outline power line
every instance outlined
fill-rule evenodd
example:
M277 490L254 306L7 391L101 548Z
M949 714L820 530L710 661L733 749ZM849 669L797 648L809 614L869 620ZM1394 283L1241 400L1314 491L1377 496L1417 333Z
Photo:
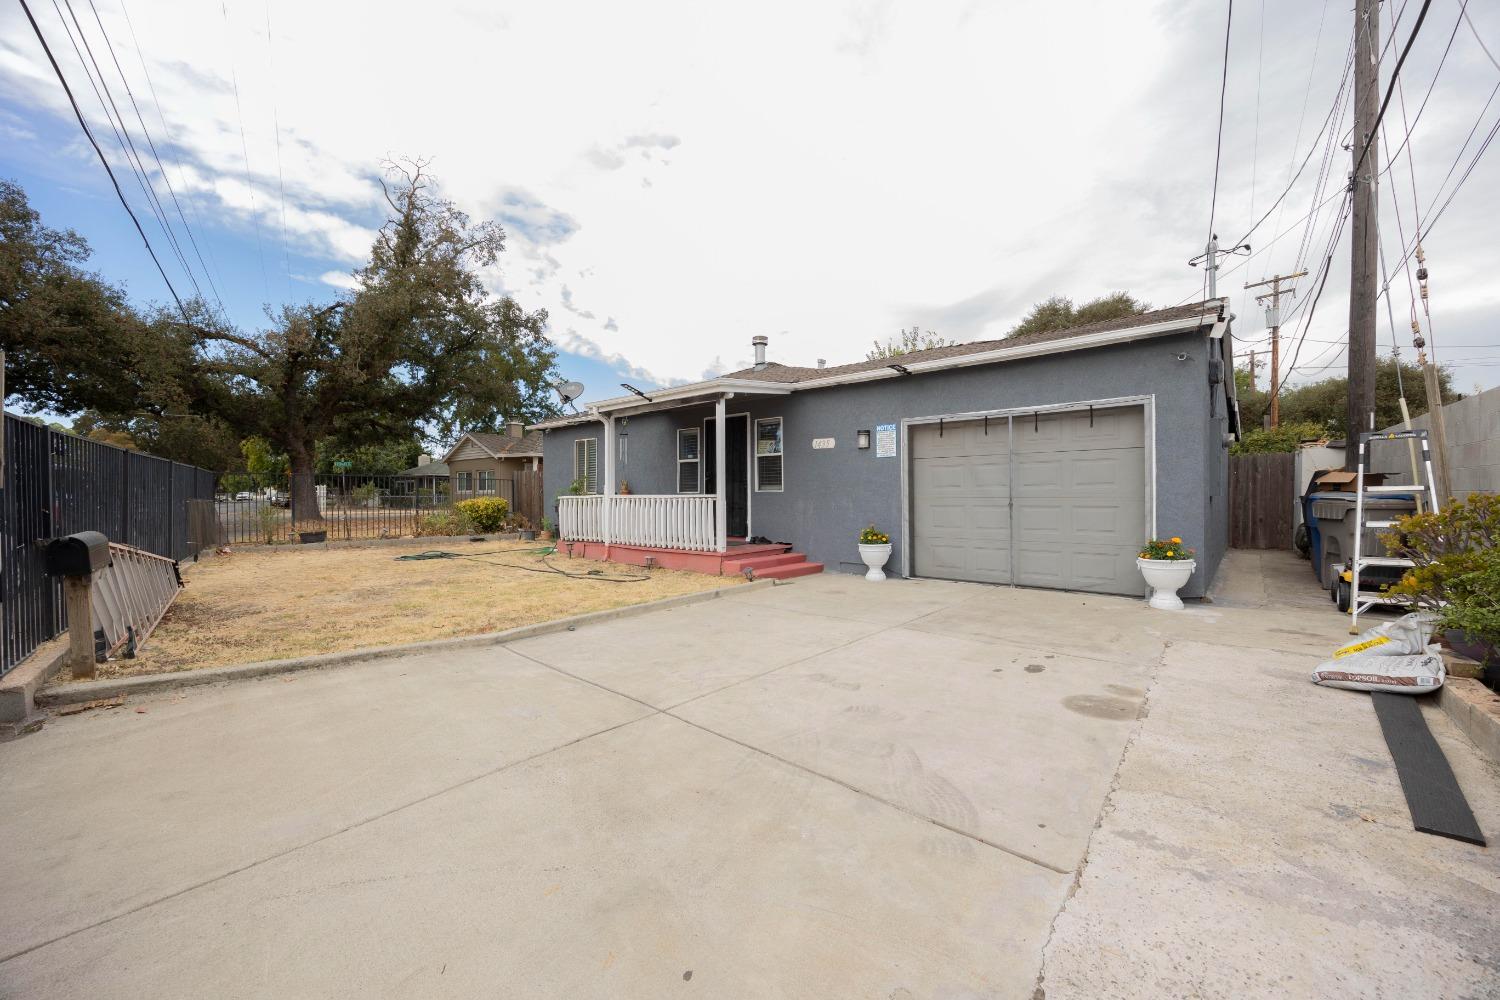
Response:
M1500 69L1500 63L1488 48L1467 14L1466 5L1460 15L1468 25L1476 41L1484 52L1489 61L1498 69Z
M124 17L139 64L147 83L167 147L168 153L179 175L179 182L184 188L188 214L192 216L193 224L203 228L180 160L171 151L176 141L165 117L163 105L157 92L130 14L124 0L119 0L121 12ZM232 325L214 279L216 275L222 283L222 276L213 253L212 243L205 239L204 248L207 258L205 270L219 303L221 317L227 325ZM194 241L194 250L199 249ZM173 197L175 202L176 195L174 190Z
M288 245L286 203L284 179L281 151L279 121L279 113L277 109L276 92L277 77L275 71L274 48L271 23L270 0L265 0L265 12L268 59L271 73L270 87L272 96L273 124L278 175L284 268L286 273L288 301L292 298L291 279Z
M227 0L221 0L221 11L225 26L226 49L228 56L237 117L241 140L245 179L251 203L251 216L256 236L258 257L263 283L263 291L268 301L270 296L264 256L259 215L248 154L248 144L244 127L244 120L232 49L232 30L227 9Z
M1378 112L1354 166L1353 173L1357 174L1372 143L1385 114L1403 65L1422 26L1431 4L1431 0L1423 0L1423 5L1419 11L1412 31L1399 57Z
M1212 247L1217 197L1217 189L1220 170L1225 101L1227 90L1227 77L1232 20L1233 0L1228 0L1219 108L1214 175L1212 187L1210 219L1208 228L1209 236L1204 245ZM1204 299L1207 300L1207 287L1213 271L1218 267L1211 252L1205 264L1204 277Z
M224 305L216 284L204 258L159 154L114 48L93 0L87 0L109 54L126 92L146 142L166 186L178 217L218 304L221 315L225 315Z
M125 197L103 151L95 139L63 74L26 0L19 0L28 20L42 47L54 72L63 88L82 130L94 149L110 179L119 200L131 219L147 250L184 318L189 319L188 313L159 260L135 214Z
M1352 205L1352 199L1346 197L1336 220L1337 220L1330 237L1322 268L1322 272L1318 285L1303 323L1303 328L1296 345L1287 373L1281 380L1283 384L1296 368L1304 338L1309 330L1319 301L1326 285L1331 268L1332 260L1342 234L1344 222L1348 219Z
M164 235L174 255L200 297L201 291L166 217L165 210L147 176L147 171L130 135L86 36L68 0L63 0L73 21L72 28L57 1L53 0L54 8L97 99L125 160L145 198L147 207Z

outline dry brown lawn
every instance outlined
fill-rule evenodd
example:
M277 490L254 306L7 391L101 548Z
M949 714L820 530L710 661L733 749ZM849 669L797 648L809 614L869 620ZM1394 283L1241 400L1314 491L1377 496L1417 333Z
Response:
M446 539L436 547L465 557L419 561L397 559L425 551L421 545L381 546L341 549L244 549L184 566L186 586L136 659L115 659L98 666L99 677L177 671L483 633L579 614L736 585L743 579L663 570L646 571L635 567L542 554L545 543L472 543Z

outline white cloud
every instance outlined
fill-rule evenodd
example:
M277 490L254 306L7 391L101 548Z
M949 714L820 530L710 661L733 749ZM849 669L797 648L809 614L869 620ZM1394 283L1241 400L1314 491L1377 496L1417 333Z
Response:
M561 347L604 360L626 358L641 381L688 379L746 352L751 335L772 332L771 356L787 363L858 360L875 340L914 323L958 339L1001 335L1035 300L1057 293L1083 298L1122 288L1164 306L1190 296L1202 275L1184 266L1207 236L1224 9L1185 1L981 5L959 0L903 5L881 0L825 5L768 0L752 18L685 0L575 6L517 0L496 13L486 0L428 4L415 19L392 0L371 0L354 19L339 5L271 3L273 49L259 13L190 2L161 0L131 12L160 99L186 190L252 240L257 221L268 256L280 254L283 177L290 248L336 275L363 258L384 210L376 179L385 156L427 156L445 191L476 217L502 221L509 249L489 285L551 312ZM1319 5L1290 5L1266 14L1262 65L1259 10L1236 11L1217 215L1221 237L1238 236L1279 192L1333 99L1348 37L1347 11L1330 7L1317 53ZM1486 220L1500 207L1500 155L1490 154L1426 243L1434 278L1434 310L1467 310L1451 336L1481 338L1497 316ZM1494 71L1465 30L1458 37L1413 145L1423 199L1431 198L1493 82ZM0 94L65 124L69 114L16 6L0 6ZM1248 344L1264 336L1239 285L1296 265L1296 231L1223 281L1243 319L1238 334ZM1436 12L1403 71L1409 100L1426 89L1457 11ZM1342 252L1309 337L1335 340L1347 319ZM1303 213L1313 198L1311 168L1278 215L1251 239L1258 248ZM118 7L100 5L124 66L139 71ZM1500 10L1469 5L1480 33L1500 38ZM54 13L41 10L44 31L66 40ZM1336 188L1348 157L1339 151L1329 182ZM143 79L132 83L155 123Z
M329 286L343 290L349 290L357 286L357 281L350 272L336 271L328 271L319 275L317 280Z

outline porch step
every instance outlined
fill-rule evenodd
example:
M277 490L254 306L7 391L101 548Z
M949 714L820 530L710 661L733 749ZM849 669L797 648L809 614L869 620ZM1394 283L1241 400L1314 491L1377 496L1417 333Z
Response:
M722 564L723 575L736 575L742 573L745 568L753 568L758 576L763 570L774 566L805 561L805 554L788 551L781 551L742 556L737 558L727 559Z
M822 563L808 562L802 561L771 566L763 570L757 569L755 575L757 579L785 579L821 573L824 567Z

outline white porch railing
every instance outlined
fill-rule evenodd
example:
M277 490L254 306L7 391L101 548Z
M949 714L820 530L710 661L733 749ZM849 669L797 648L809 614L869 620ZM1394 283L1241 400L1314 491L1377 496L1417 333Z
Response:
M563 540L601 542L707 552L718 551L714 496L687 494L649 495L613 495L559 496L559 534Z

